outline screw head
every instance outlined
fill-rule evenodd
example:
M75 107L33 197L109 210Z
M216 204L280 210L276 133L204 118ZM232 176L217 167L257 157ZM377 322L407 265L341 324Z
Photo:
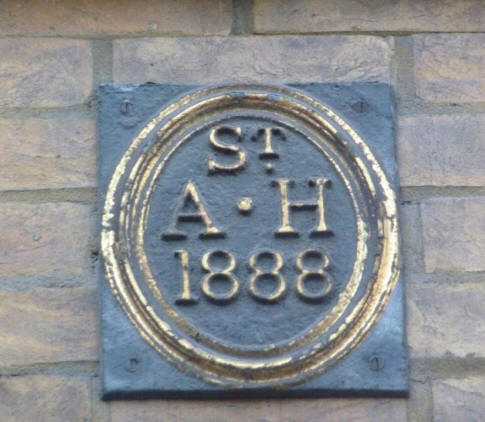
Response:
M133 373L137 371L139 364L139 360L136 358L130 358L127 363L125 367L125 368L128 372Z
M375 355L377 356L372 356L369 360L369 366L371 370L375 371L379 371L383 369L385 364L384 365L384 360L382 357Z
M122 101L120 108L122 114L124 115L128 115L132 113L133 109L134 108L133 103L126 99Z
M362 100L361 100L351 105L351 106L354 111L361 113L367 112L369 109L369 105L366 101Z

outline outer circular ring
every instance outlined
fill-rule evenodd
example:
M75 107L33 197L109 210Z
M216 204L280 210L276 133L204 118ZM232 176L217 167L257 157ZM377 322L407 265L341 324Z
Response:
M103 212L101 241L106 277L114 294L130 320L143 338L161 354L180 369L207 381L231 387L281 387L303 381L324 371L359 345L383 311L399 275L398 234L395 194L378 162L366 144L348 124L327 107L298 91L279 87L240 85L204 89L188 95L167 107L145 127L135 139L116 168L108 188ZM302 349L267 358L245 358L213 350L182 334L173 324L157 315L140 288L137 271L132 271L133 259L139 263L144 257L143 242L144 222L149 212L149 199L146 194L147 163L156 156L157 146L163 151L168 145L163 142L175 131L184 132L190 125L187 117L196 118L209 109L213 111L235 103L242 105L246 102L284 110L296 119L304 119L320 137L331 138L349 158L353 172L364 188L374 211L375 226L378 230L379 256L374 262L373 275L368 281L365 293L343 320L339 320L329 337L324 339L323 335L328 329L316 333ZM153 139L155 129L159 134ZM140 206L133 209L134 202ZM145 281L153 284L154 280Z

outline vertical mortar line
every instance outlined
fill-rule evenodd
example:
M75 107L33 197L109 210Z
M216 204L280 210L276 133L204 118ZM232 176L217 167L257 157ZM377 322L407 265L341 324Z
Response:
M89 379L89 415L92 421L93 419L94 421L94 385L93 381L94 377L90 376Z
M430 409L429 407L430 417L430 422L434 422L435 420L435 409L434 398L432 388L432 384L430 379L428 379L427 384L427 390L429 403Z
M425 265L425 260L424 255L425 251L424 244L424 237L423 232L424 228L422 214L421 205L422 201L421 199L417 201L417 203L418 225L419 229L418 237L419 245L419 270L421 270L424 274L426 270Z
M93 68L93 88L96 89L99 84L112 83L113 79L113 44L112 40L95 40L97 39L91 41Z
M253 0L232 0L232 16L233 18L231 31L231 35L249 35L253 34L254 20L254 9Z
M395 117L395 137L397 144L399 137L399 119L408 108L414 111L416 107L415 102L414 67L412 39L412 35L407 36L394 36L394 55L391 63L392 69L392 75L391 79L395 89L396 112ZM433 408L429 377L425 377L424 384L420 384L420 380L414 380L411 374L413 363L410 359L409 364L409 377L410 391L411 395L406 404L406 413L408 422L418 422L417 419L427 418L421 422L432 422L433 416ZM417 214L419 231L418 236L419 248L418 252L419 256L418 261L419 270L424 270L423 225L421 215L421 203L417 200ZM408 336L407 323L408 319L406 315L406 336ZM407 286L404 287L405 295L407 292ZM396 155L399 149L396 144ZM405 308L405 316L407 313L407 305ZM398 162L400 157L396 157ZM424 392L424 397L420 394Z
M412 35L394 37L395 43L395 51L392 63L393 81L396 88L396 95L398 114L399 116L403 112L409 111L413 112L417 109L416 93L414 77L414 69L413 42Z
M433 422L434 418L433 413L433 401L431 385L431 377L429 367L426 361L420 360L410 360L410 396L407 402L407 422Z
M396 142L399 142L399 120L406 111L417 112L417 107L415 95L414 70L413 44L412 35L408 35L401 37L394 37L395 47L395 51L392 62L392 78L395 88L396 110L395 119L395 130ZM418 235L419 249L419 270L424 272L425 268L424 263L424 252L423 229L421 206L421 200L417 200L418 227L420 228ZM396 155L400 149L396 146ZM399 162L399 155L396 160Z
M110 422L111 420L110 408L109 403L101 400L101 379L99 375L97 376L91 376L91 400L92 404L91 411L91 415L93 422Z

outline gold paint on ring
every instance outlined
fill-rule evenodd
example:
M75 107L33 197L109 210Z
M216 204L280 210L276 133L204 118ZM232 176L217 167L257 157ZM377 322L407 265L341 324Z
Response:
M135 139L115 170L107 192L102 222L102 251L105 262L106 277L116 298L143 338L159 352L178 367L210 382L230 386L279 386L297 383L322 372L357 346L380 315L398 278L398 233L396 213L395 195L376 159L362 139L338 116L320 103L301 93L283 88L248 86L209 88L192 94L169 106L147 125ZM119 186L126 173L132 156L160 122L181 108L207 95L236 90L245 90L244 98L252 97L264 103L287 97L282 104L296 110L319 128L321 133L337 138L339 133L332 125L337 126L353 141L363 154L365 161L360 158L356 166L362 175L361 180L377 204L379 230L382 230L380 258L374 263L377 273L370 283L364 295L327 342L316 343L306 352L294 355L261 359L244 360L240 357L233 359L219 353L211 353L176 333L168 323L158 317L143 295L129 264L128 238L137 237L136 252L138 259L143 251L143 232L146 226L147 196L142 202L143 224L130 232L130 220L135 218L140 197L128 182L130 192L121 193L122 206L119 210L119 220L115 221ZM142 173L138 186L144 186L148 178L145 170L140 170L146 154L142 154L131 168L129 180L137 180ZM249 93L256 90L263 90L273 92L271 100L266 93ZM203 109L210 104L210 100L203 100L198 104ZM366 255L365 246L357 250L361 257ZM190 115L197 107L197 103L185 111ZM365 234L365 222L358 229L359 234ZM130 237L123 236L119 228L124 228ZM237 101L227 94L222 96L226 100ZM349 299L348 294L341 294L339 299ZM124 208L131 208L128 220ZM171 119L172 124L176 124L176 119Z

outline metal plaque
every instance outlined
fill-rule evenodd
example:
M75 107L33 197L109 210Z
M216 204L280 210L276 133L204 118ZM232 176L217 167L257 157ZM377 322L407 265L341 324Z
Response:
M389 86L378 84L356 84L348 86L317 84L285 86L232 85L201 88L184 86L147 84L134 86L102 86L99 91L100 184L102 275L102 339L104 398L171 397L195 398L210 397L361 395L403 395L408 390L401 287L399 281L399 239L396 192L392 96Z

